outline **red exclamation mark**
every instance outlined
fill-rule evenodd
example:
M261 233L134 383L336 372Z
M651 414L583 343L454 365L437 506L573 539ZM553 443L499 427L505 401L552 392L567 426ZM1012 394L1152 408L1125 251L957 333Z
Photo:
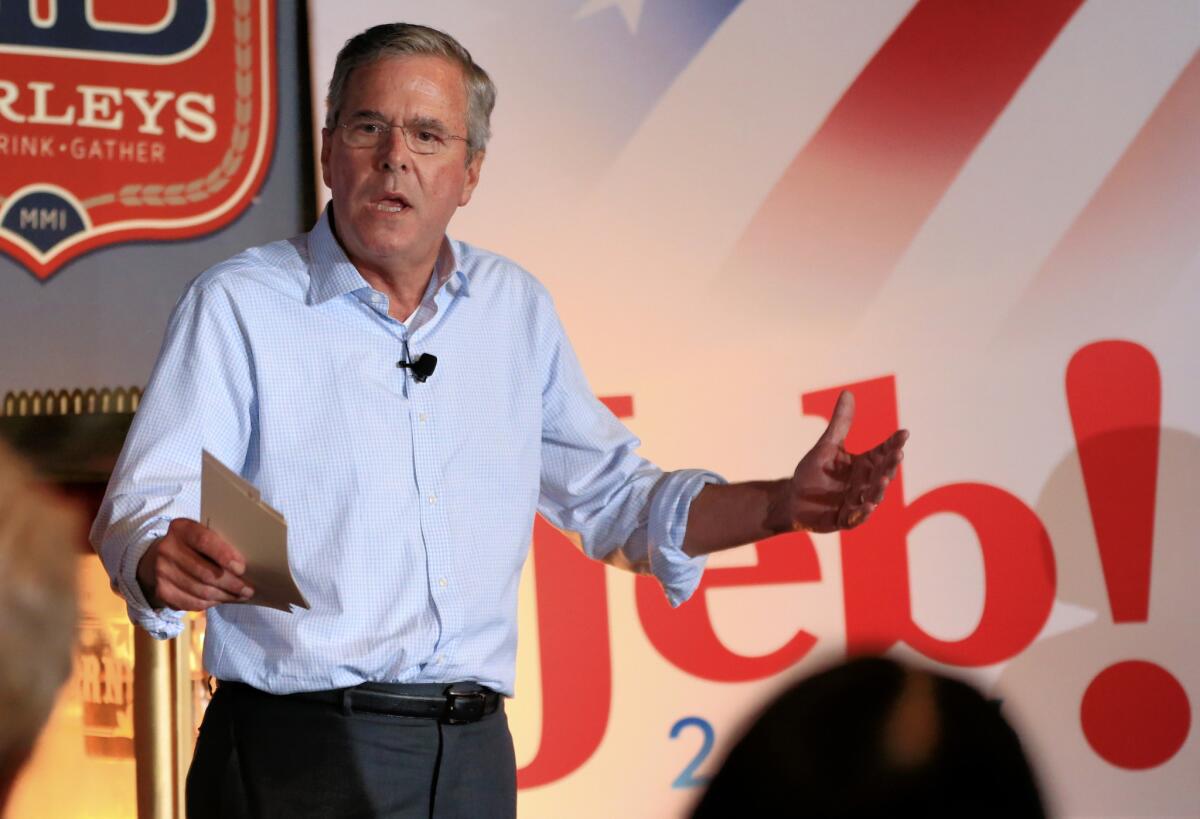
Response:
M1161 386L1157 362L1146 348L1125 341L1104 341L1087 345L1074 355L1067 368L1066 389L1072 422L1114 624L1146 622L1149 614L1160 425ZM1145 769L1162 764L1176 754L1188 736L1191 716L1187 693L1173 675L1155 663L1143 660L1126 660L1107 667L1094 678L1084 694L1080 716L1083 732L1094 751L1109 763L1126 769Z

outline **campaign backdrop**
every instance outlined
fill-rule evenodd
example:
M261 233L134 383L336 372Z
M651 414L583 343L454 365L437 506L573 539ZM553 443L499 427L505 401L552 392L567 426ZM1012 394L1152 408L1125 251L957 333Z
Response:
M534 0L310 2L313 134L320 132L324 89L339 45L370 23L401 19L438 26L456 35L498 82L499 98L480 188L451 225L453 235L515 258L549 287L596 392L645 441L641 452L665 468L708 466L735 480L786 476L823 429L838 390L851 386L859 402L850 448L865 448L899 425L913 430L901 473L871 522L842 536L789 535L714 557L694 599L671 611L652 582L582 561L556 532L539 522L523 590L517 696L510 709L520 767L521 816L670 816L684 813L748 717L782 685L851 653L873 649L970 679L998 701L1024 737L1054 810L1064 816L1200 816L1198 597L1200 397L1196 320L1200 306L1200 8L1194 0L1004 0Z

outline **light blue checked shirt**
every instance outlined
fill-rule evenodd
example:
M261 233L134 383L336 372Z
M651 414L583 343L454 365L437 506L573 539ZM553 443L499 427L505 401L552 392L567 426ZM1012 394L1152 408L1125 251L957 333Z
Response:
M511 696L514 686L518 586L536 512L577 537L588 555L656 576L674 605L686 600L698 583L704 564L680 551L690 502L706 483L722 481L710 471L663 472L636 454L639 442L591 393L545 288L511 260L447 239L422 305L405 324L389 318L387 297L368 286L334 239L326 213L310 233L246 251L200 275L187 290L170 319L162 350L93 527L92 539L133 621L161 639L181 631L181 612L150 608L136 580L136 563L175 517L199 518L201 449L207 449L259 488L263 499L287 517L291 569L312 610L287 613L252 605L221 605L209 611L204 662L213 675L277 693L347 687L366 681L431 682L474 680ZM439 357L435 374L424 384L397 366L407 341L412 358L429 351Z

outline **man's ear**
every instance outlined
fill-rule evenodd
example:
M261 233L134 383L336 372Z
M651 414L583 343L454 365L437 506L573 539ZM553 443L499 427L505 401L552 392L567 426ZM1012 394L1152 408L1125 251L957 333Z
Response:
M460 199L459 206L465 206L470 200L474 190L478 184L480 176L481 167L485 156L486 151L480 150L474 154L467 164L466 173L463 189Z
M327 128L322 128L321 135L321 142L320 161L323 181L326 186L332 189L329 166L329 162L332 146L332 142L334 135L331 129Z

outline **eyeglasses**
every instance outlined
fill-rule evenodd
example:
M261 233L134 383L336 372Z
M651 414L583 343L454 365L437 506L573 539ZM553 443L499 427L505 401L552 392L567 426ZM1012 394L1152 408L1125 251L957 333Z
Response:
M419 123L406 124L391 124L377 119L357 119L344 123L339 123L343 140L347 146L355 148L377 148L388 140L393 130L399 130L403 135L405 143L412 153L424 155L433 155L445 152L451 141L458 140L466 142L466 137L444 133L435 125Z

